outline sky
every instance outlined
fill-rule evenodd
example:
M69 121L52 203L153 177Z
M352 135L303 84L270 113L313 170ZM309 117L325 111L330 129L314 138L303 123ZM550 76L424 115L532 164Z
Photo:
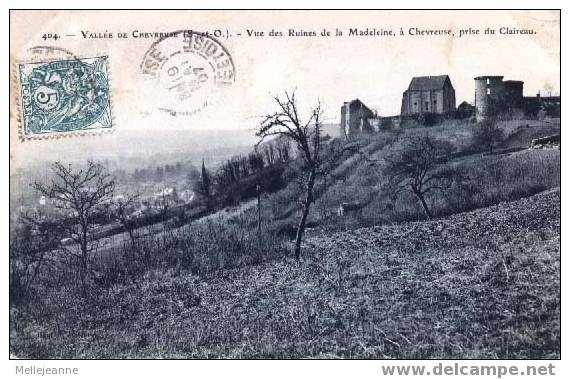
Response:
M15 64L37 58L30 55L30 48L40 45L54 46L73 53L77 57L108 55L113 123L115 130L141 130L155 134L159 144L161 129L211 130L254 129L262 116L275 110L274 96L285 90L296 90L300 108L309 110L319 99L323 105L326 122L339 122L342 102L358 98L381 115L395 115L399 113L402 94L413 76L449 74L456 91L456 103L473 101L474 77L482 75L504 75L506 80L524 80L524 96L533 96L540 90L560 91L560 25L558 12L498 11L257 11L215 12L211 11L173 12L35 11L11 12L11 63ZM173 116L162 108L172 101L165 92L165 83L146 79L141 73L141 62L157 38L133 38L133 31L166 32L190 29L196 31L213 31L218 29L231 34L230 38L218 38L234 62L235 80L231 86L203 95L206 106L191 116ZM40 153L45 146L51 144L65 149L65 142L49 140L20 142L17 137L19 124L16 91L12 91L11 150L13 160ZM478 29L482 32L487 27L498 29L504 27L536 30L535 35L470 35L458 38L459 29ZM397 36L387 37L366 36L352 37L347 35L349 28L393 30ZM455 36L412 36L407 33L410 28L437 30L453 29ZM290 28L297 32L315 31L318 35L324 28L331 32L331 37L287 37ZM114 33L114 38L83 38L83 33L99 35L108 32ZM64 36L57 40L42 40L47 32ZM248 38L247 30L264 31L264 36ZM273 29L283 32L284 37L271 37L267 34ZM171 106L177 109L194 108L182 102ZM113 144L113 135L81 138L106 138ZM129 38L117 39L118 32L128 33ZM11 88L19 88L13 72ZM342 37L334 37L336 28L344 32ZM405 36L398 36L401 29Z

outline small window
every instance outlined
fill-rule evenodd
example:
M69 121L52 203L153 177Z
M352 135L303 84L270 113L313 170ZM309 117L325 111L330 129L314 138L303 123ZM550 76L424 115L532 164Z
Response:
M486 84L489 85L490 84L490 80L488 77L486 80Z
M425 110L428 110L429 108L429 103L427 100L425 103Z
M490 95L491 93L491 92L490 88L487 88L487 95Z

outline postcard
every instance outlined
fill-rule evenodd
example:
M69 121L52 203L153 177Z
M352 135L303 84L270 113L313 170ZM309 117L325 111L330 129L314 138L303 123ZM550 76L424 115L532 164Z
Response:
M14 10L10 12L10 357L40 359L305 359L559 359L561 354L560 187L561 175L560 10L282 10L72 10ZM456 374L473 373L477 367L449 367ZM532 375L549 369L535 364L522 374ZM20 373L54 369L21 366Z

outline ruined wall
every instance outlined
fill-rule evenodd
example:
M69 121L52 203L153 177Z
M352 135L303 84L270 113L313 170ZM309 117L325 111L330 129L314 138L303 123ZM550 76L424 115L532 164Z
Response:
M438 113L445 113L444 102L444 96L443 91L437 91L432 101L433 107L433 112Z
M511 111L516 108L520 108L522 106L523 96L523 91L524 81L516 81L512 80L510 81L504 81L505 95L504 103L510 112Z
M348 104L350 103L345 102L341 107L341 113L340 132L340 136L345 137L343 138L348 138L349 130L349 126L347 122L348 115L349 109Z
M446 85L445 90L447 94L448 95L444 96L446 102L444 109L444 113L455 112L456 110L456 100L455 91L453 87L451 86L447 86Z
M444 113L443 102L444 100L443 91L408 91L404 92L402 104L402 108L401 115L408 115L424 113Z
M408 90L404 92L402 100L401 115L405 116L426 113L430 113L443 114L455 111L455 93L451 86L446 86L443 90L412 91Z
M371 132L373 129L369 120L373 118L374 114L369 110L359 101L345 102L341 108L341 122L340 127L342 136L346 138L350 138L362 132Z

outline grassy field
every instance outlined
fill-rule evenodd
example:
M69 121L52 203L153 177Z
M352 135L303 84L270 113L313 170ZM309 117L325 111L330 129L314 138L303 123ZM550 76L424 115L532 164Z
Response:
M336 358L560 358L560 191L553 189L527 198L428 222L414 222L360 229L328 234L318 230L311 231L306 241L304 258L299 265L288 257L199 276L183 269L155 269L146 273L136 284L118 284L96 291L89 300L70 296L64 288L37 293L35 299L26 305L11 308L11 354L23 358Z

